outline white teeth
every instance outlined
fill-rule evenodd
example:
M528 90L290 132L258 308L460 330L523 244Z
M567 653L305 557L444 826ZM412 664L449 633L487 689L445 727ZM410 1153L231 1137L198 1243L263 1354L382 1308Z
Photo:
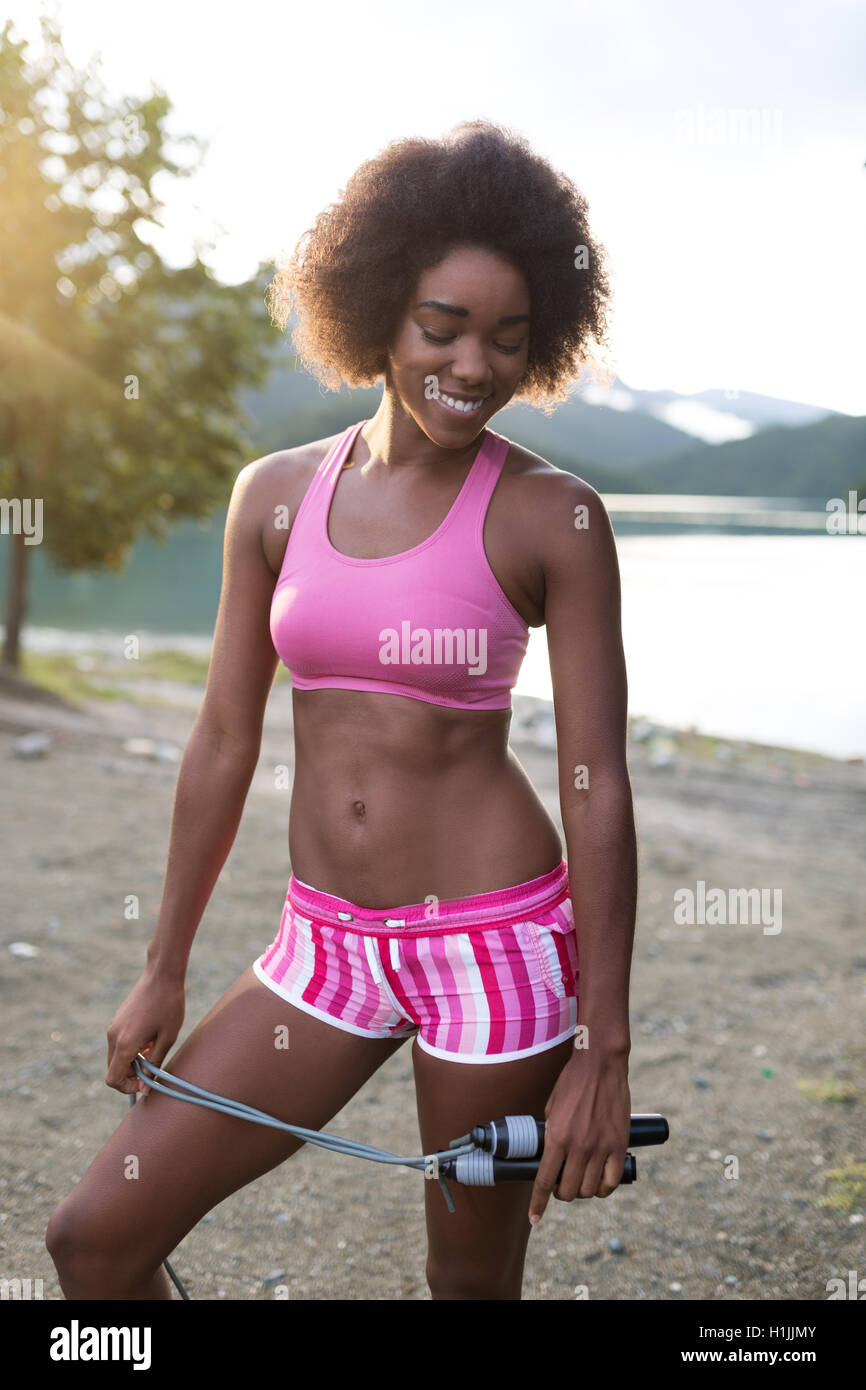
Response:
M456 400L443 394L440 399L448 406L463 413L471 413L479 409L483 403L482 399L472 402L467 402Z

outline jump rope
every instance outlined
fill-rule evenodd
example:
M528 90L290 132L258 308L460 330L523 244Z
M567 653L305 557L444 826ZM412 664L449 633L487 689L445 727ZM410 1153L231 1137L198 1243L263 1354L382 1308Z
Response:
M291 1125L246 1104L217 1095L155 1065L139 1052L132 1065L137 1076L153 1089L178 1099L290 1133L309 1143L347 1155L423 1171L426 1179L438 1180L449 1212L456 1210L446 1179L470 1186L494 1186L497 1182L535 1180L544 1144L546 1121L530 1116L509 1116L472 1127L469 1133L450 1142L448 1149L414 1157L403 1157L376 1147L318 1130ZM669 1137L669 1124L661 1114L631 1114L628 1146L662 1145ZM635 1157L627 1152L621 1184L636 1182L637 1169ZM164 1267L185 1301L190 1298L167 1259ZM157 1076L172 1083L171 1088L153 1078ZM136 1103L136 1094L129 1095L130 1107Z

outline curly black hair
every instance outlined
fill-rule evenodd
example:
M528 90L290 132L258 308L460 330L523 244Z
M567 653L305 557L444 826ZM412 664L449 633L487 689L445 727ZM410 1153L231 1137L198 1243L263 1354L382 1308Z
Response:
M297 318L292 337L297 351L323 386L372 385L387 369L387 349L399 328L420 274L443 260L456 246L479 245L501 254L522 272L530 291L532 312L527 369L513 395L546 408L567 398L583 363L596 367L597 357L586 345L608 346L607 308L611 295L604 248L589 234L587 201L570 179L532 151L523 136L480 118L460 123L439 140L415 137L396 140L358 167L338 199L321 212L267 287L266 300L273 321L284 330L294 305Z

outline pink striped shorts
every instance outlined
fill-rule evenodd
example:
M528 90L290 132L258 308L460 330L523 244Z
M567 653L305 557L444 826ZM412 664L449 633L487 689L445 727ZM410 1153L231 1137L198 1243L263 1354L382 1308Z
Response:
M532 880L505 889L457 899L422 902L388 909L366 908L318 890L291 875L279 929L273 943L252 963L259 980L298 1008L351 1033L370 1038L406 1038L417 1034L418 1045L429 1054L454 1061L490 1063L529 1057L573 1036L577 1020L578 951L566 861L564 857L556 868Z

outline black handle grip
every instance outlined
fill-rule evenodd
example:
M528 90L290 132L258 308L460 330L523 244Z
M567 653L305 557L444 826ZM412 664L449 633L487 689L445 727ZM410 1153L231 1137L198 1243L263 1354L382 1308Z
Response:
M539 1158L508 1159L493 1159L494 1182L535 1180L539 1166ZM637 1173L635 1156L627 1152L621 1184L636 1182Z
M478 1149L492 1154L499 1159L520 1159L539 1155L543 1149L546 1130L546 1121L529 1116L507 1116L473 1128L468 1137ZM630 1115L629 1147L664 1144L669 1137L669 1125L664 1116L654 1113L639 1113Z
M669 1125L665 1117L659 1114L649 1113L645 1114L632 1114L630 1118L630 1129L629 1146L640 1146L659 1145L665 1143L669 1137Z

